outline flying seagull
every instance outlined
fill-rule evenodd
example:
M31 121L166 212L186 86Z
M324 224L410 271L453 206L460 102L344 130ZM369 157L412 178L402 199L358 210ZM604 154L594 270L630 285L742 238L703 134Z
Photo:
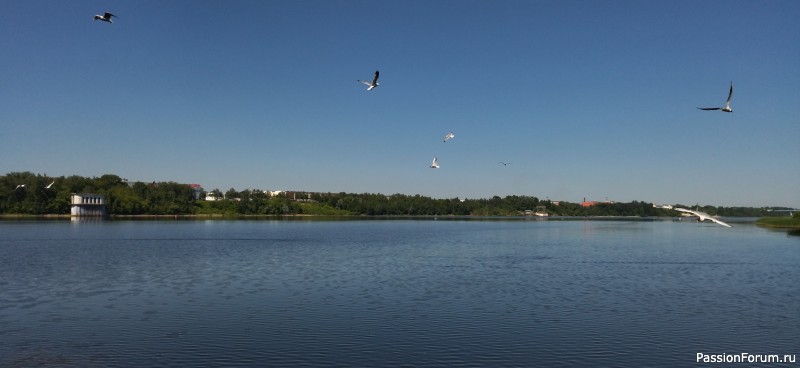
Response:
M113 23L112 18L113 17L118 17L109 12L106 12L102 15L96 15L93 17L94 21L99 20L111 23Z
M726 104L727 105L723 108L718 107L714 108L697 108L699 109L708 111L709 110L720 110L724 112L732 112L730 105L733 89L732 81L731 81L729 93Z
M50 189L55 182L54 180L53 182L52 182L48 185L44 188L46 189Z
M430 168L438 169L439 167L438 161L436 157L434 157L430 166Z
M715 218L706 213L682 208L673 208L677 211L689 213L697 217L697 222L701 222L705 220L709 220L723 226L728 227L732 226Z
M376 70L374 76L373 80L370 82L366 81L358 80L357 81L368 86L367 91L371 90L379 86L378 80L379 76L379 71Z
M450 132L444 136L444 142L446 142L450 139L455 137L453 136L455 136L453 132Z
M20 188L25 188L25 184L19 184L21 185L17 185L15 188L15 190L19 189Z
M503 166L508 166L506 165L511 164L511 162L500 162L498 163L505 165Z

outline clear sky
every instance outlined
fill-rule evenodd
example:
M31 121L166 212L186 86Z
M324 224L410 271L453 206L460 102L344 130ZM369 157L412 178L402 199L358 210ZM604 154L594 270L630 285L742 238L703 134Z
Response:
M800 1L448 1L426 0L394 1L0 1L0 174L22 170L53 176L115 174L130 180L199 183L209 190L248 189L419 194L439 198L526 195L577 202L583 199L733 206L800 206ZM734 81L733 112L699 111L696 107L724 106L730 81ZM380 86L370 92L355 79L369 79L380 69ZM112 24L92 20L92 15L108 11L118 16ZM439 158L440 170L428 168L433 157ZM442 137L452 130L456 137L444 144Z

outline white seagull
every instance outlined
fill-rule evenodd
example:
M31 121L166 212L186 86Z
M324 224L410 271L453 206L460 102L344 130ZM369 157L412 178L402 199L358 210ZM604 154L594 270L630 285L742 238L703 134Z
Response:
M453 132L450 132L444 136L444 142L446 142L451 139L455 136Z
M697 217L697 221L700 222L707 220L709 220L723 226L728 227L732 226L715 218L706 213L682 208L673 208L677 211L689 213Z
M20 188L25 188L25 184L19 184L21 185L17 185L15 188L15 190L19 189Z
M709 110L720 110L724 112L732 112L730 105L733 89L732 81L731 81L729 93L726 104L727 105L723 108L718 107L714 108L697 108L699 109L708 111Z
M48 185L44 188L46 189L50 189L55 182L54 180L53 182L52 182Z
M96 15L93 17L94 21L99 20L111 23L113 23L112 18L113 17L118 17L109 12L106 12L102 15Z
M374 76L373 80L370 82L366 81L358 80L357 81L368 86L367 91L371 90L379 86L378 80L379 76L379 71L376 70Z
M436 157L434 157L430 166L430 168L438 169L439 167L438 161Z
M500 162L498 163L505 165L503 166L508 166L506 165L511 164L511 162Z

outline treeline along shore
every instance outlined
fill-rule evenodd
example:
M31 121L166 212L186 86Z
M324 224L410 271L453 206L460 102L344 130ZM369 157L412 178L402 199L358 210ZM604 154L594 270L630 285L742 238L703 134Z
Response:
M262 190L237 191L232 188L224 193L217 189L210 191L217 200L205 200L207 192L198 193L191 185L172 182L130 182L110 173L99 177L68 176L54 177L26 172L12 172L0 177L0 215L66 215L70 213L70 198L73 193L90 193L104 195L108 214L120 216L149 215L221 215L225 216L258 215L308 215L331 216L365 215L370 216L513 216L538 213L553 216L637 216L641 217L680 216L677 211L640 201L624 203L599 203L589 206L563 201L540 200L536 197L520 195L475 199L438 199L420 195L356 193L284 192L271 194ZM770 211L777 208L721 207L705 205L698 209L713 215L731 217L757 217L780 215ZM698 207L675 204L674 207Z

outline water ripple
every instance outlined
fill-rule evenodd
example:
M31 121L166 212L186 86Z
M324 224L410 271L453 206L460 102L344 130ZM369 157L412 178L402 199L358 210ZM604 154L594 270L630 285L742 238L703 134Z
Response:
M0 259L0 366L20 367L239 366L410 366L679 366L691 364L697 351L769 351L793 353L800 328L800 305L795 292L800 270L796 246L784 237L755 229L732 238L717 232L696 233L694 228L663 223L585 225L579 222L545 222L371 221L367 222L119 223L73 228L65 236L61 225L47 225L33 234L30 227L17 228L3 223Z

